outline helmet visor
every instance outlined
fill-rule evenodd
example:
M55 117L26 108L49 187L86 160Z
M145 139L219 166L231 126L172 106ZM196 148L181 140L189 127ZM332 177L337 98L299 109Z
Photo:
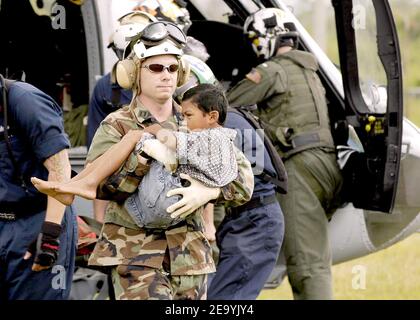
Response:
M184 33L175 23L161 21L159 22L152 23L145 27L143 31L139 35L138 39L147 43L155 44L164 40L168 37L175 41L178 45L183 46L186 44L186 37Z
M187 40L185 34L176 24L168 22L166 23L166 27L168 31L170 37L178 43L182 45L185 45Z

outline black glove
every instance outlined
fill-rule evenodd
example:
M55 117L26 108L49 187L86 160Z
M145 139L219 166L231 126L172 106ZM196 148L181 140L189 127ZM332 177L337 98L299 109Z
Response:
M58 239L62 229L60 224L49 222L44 222L43 226L41 231L35 240L31 244L28 249L28 252L35 256L34 261L32 268L33 271L40 271L52 267L56 261L58 257L59 247L59 239Z

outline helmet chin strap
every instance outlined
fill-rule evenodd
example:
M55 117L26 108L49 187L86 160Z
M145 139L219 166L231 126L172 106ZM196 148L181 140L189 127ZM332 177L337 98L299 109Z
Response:
M290 39L285 39L280 36L276 39L275 48L275 50L273 51L277 52L278 49L282 47L290 47L294 48L295 47L294 42L293 40L289 38Z
M138 60L136 63L137 80L134 87L133 92L133 97L135 97L135 98L141 94L141 84L140 86L141 80L141 67L143 63L146 60L140 61Z
M274 52L277 52L278 49L284 47L290 47L294 49L297 49L298 43L298 33L295 31L291 31L284 34L279 35L276 40L275 45Z

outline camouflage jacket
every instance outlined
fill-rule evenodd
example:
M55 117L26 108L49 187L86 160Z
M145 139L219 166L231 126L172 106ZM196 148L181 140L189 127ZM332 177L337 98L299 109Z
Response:
M105 220L99 239L89 260L89 264L99 266L128 265L140 265L158 269L162 267L165 252L168 248L170 259L171 275L189 275L210 273L216 271L211 254L211 248L203 233L202 208L187 217L185 223L166 230L160 230L142 229L135 224L125 209L123 202L110 201L106 211ZM130 129L142 128L142 124L151 114L135 100L132 104L110 114L101 124L94 137L88 156L87 161L91 162L102 154L121 139ZM250 163L241 152L237 149L238 176L234 181L221 189L221 195L218 200L228 205L235 206L241 205L250 200L254 186L252 169ZM142 178L149 168L138 163L136 156L132 153L120 170L130 172L133 179L128 178L122 182L121 186L128 192L134 192ZM178 121L179 117L173 115L168 121L177 128L185 126L183 121ZM174 114L179 110L179 106L174 103Z

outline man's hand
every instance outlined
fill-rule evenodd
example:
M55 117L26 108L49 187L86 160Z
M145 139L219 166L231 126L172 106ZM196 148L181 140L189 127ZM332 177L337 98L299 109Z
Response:
M168 213L172 213L171 216L173 219L179 217L184 218L193 212L213 199L217 199L221 192L220 188L209 187L185 174L180 174L180 178L190 181L190 186L171 190L167 193L167 197L175 195L182 195L182 199L176 203L168 207L167 210Z
M24 257L24 260L28 260L32 255L36 255L34 261L32 268L33 271L41 271L49 268L53 266L56 261L58 257L59 247L59 236L61 232L61 226L62 225L47 221L43 224L41 232L37 237L31 244L28 249Z
M164 164L166 169L171 172L175 171L177 166L177 161L176 157L175 152L170 149L165 145L156 139L149 139L144 142L142 150L151 157Z

